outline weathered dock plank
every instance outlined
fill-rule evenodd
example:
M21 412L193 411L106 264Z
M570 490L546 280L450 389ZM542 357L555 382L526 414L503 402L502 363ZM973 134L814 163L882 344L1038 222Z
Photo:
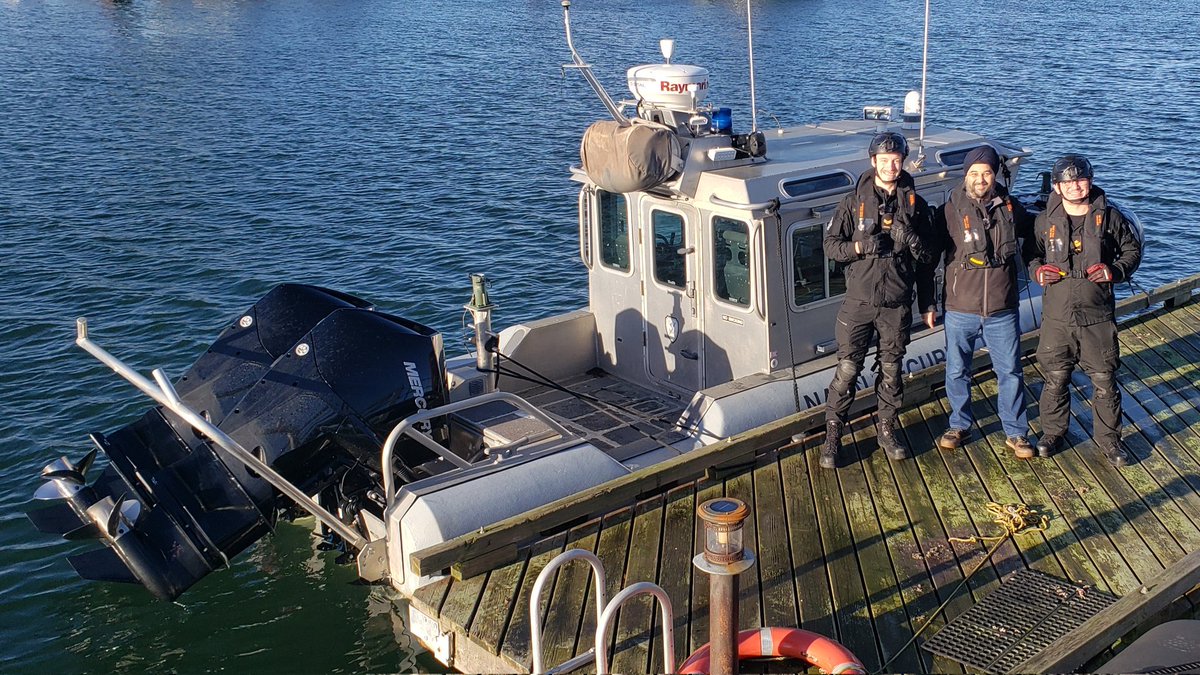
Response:
M661 630L660 611L655 600L649 596L643 596L629 601L622 607L615 629L616 647L611 661L613 672L649 672L651 636ZM655 581L657 577L659 558L662 547L662 533L665 505L665 497L657 496L641 503L635 507L623 587L642 581Z
M663 540L657 582L673 601L675 612L673 653L678 664L689 654L689 633L691 610L692 584L695 575L692 560L696 545L693 539L695 511L697 505L695 486L690 484L671 490L666 496L666 504L664 509ZM661 630L656 630L653 635L651 662L649 672L664 672L664 647L662 643Z
M837 635L830 581L820 532L810 471L810 461L816 453L811 440L802 445L791 447L781 453L779 462L781 474L783 507L787 517L787 530L796 596L796 608L799 616L797 626L825 635Z
M594 638L589 635L580 635L580 627L584 613L595 614L594 582L591 566L581 561L575 561L559 569L544 595L542 643L543 647L543 661L547 667L553 667L591 648ZM575 527L568 535L565 550L581 549L595 553L601 522L597 520Z
M755 553L757 560L757 586L761 600L761 626L799 626L799 617L797 612L795 587L796 569L793 564L788 538L788 514L784 505L780 460L776 457L755 468L753 475L755 503L763 506L756 510L757 531ZM745 624L747 618L744 614L741 621Z

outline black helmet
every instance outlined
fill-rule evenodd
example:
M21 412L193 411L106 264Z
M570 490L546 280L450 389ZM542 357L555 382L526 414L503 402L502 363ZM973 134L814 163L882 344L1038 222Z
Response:
M1054 183L1059 183L1065 181L1072 181L1080 179L1087 179L1091 180L1094 176L1093 168L1089 160L1084 156L1075 154L1068 154L1061 157L1054 163L1051 176Z
M902 159L906 158L908 154L908 145L904 136L898 133L892 132L884 132L876 135L872 140L869 146L869 156L873 158L880 153L896 153L900 154Z

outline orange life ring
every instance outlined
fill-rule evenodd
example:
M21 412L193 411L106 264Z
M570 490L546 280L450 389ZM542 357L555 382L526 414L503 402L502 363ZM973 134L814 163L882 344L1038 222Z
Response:
M795 628L766 627L739 631L738 638L738 660L765 657L786 657L802 660L815 666L826 674L865 675L867 670L857 657L837 641L819 634ZM681 675L696 675L710 672L710 646L706 644L691 654L678 670Z

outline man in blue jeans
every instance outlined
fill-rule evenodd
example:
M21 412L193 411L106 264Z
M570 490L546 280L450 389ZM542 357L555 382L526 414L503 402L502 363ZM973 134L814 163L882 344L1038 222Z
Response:
M997 408L1007 440L1006 444L1020 460L1032 458L1036 452L1026 437L1028 429L1019 347L1018 270L1021 266L1019 238L1031 237L1033 219L996 179L1001 161L993 147L984 145L969 151L964 160L964 182L935 213L933 265L945 262L945 325L947 364L944 383L951 410L948 430L937 440L938 447L948 450L959 448L969 437L974 420L971 409L970 368L974 350L986 344L999 387ZM922 312L935 311L933 297L919 298Z

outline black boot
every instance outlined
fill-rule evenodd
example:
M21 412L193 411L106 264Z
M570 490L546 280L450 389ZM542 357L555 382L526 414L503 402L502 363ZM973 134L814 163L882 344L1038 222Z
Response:
M1130 458L1129 454L1120 441L1103 443L1099 444L1107 461L1115 468L1120 468L1129 464Z
M821 450L819 462L820 467L828 469L836 468L838 454L841 449L841 438L844 425L841 421L832 420L826 422L826 437L825 442Z
M896 420L893 418L881 418L877 426L877 441L879 446L891 460L902 460L909 457L909 452L906 446L901 443L896 434Z

